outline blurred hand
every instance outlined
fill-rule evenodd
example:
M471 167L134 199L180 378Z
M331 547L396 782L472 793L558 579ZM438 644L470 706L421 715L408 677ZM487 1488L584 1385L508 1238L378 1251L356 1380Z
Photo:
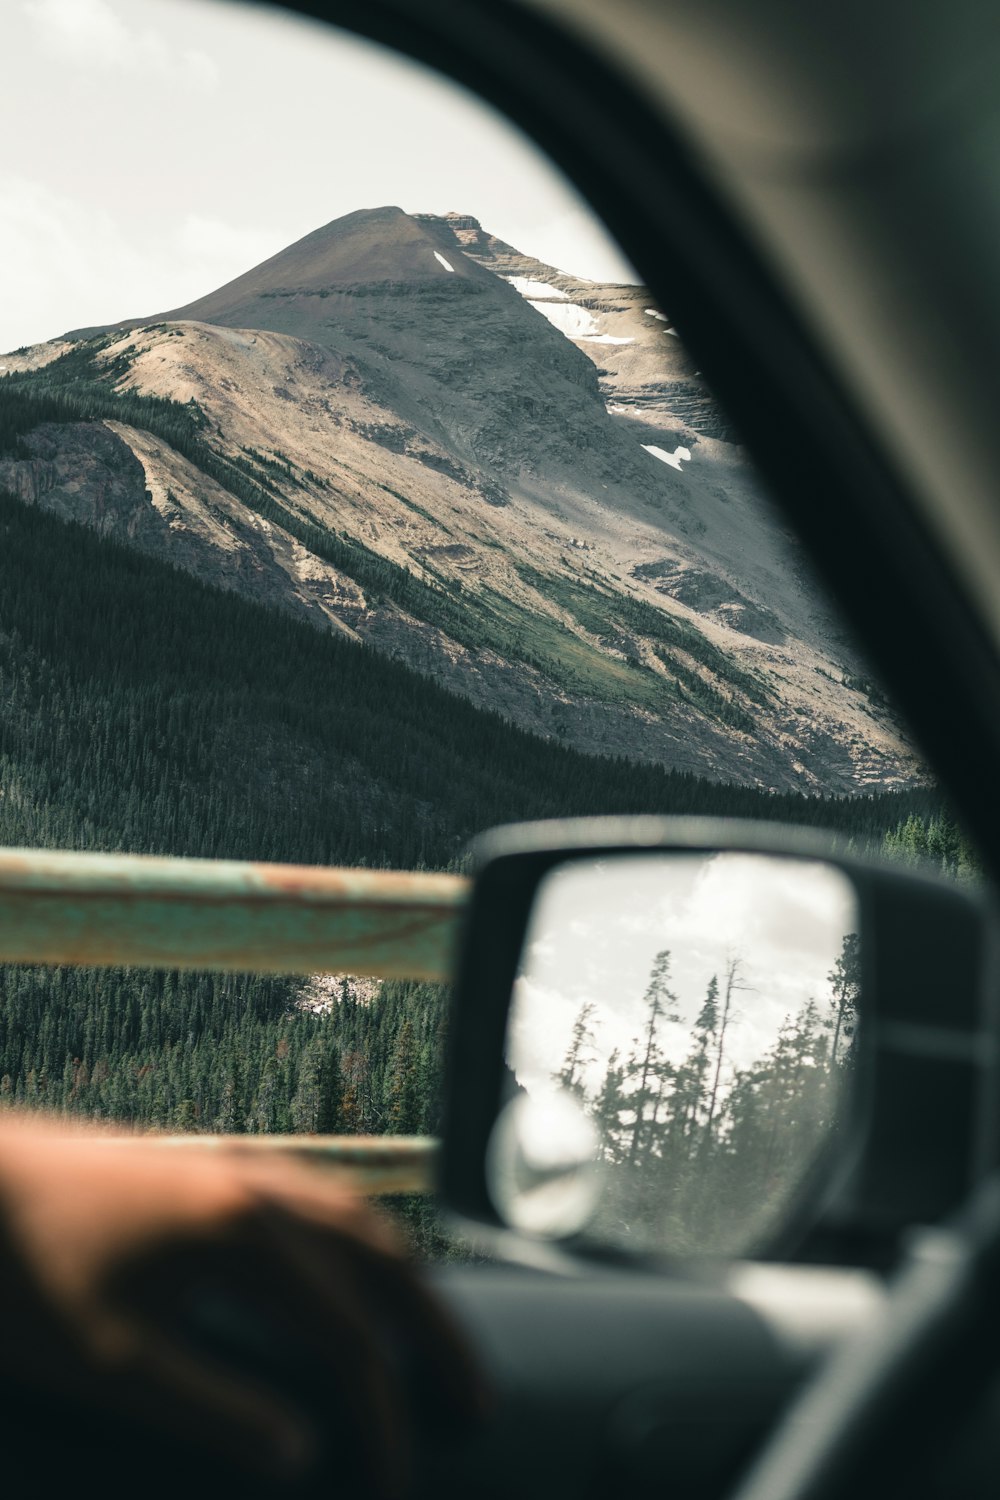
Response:
M405 1485L412 1434L414 1383L422 1386L439 1418L460 1423L476 1415L482 1401L480 1381L454 1327L402 1258L385 1222L315 1169L279 1161L253 1162L241 1154L162 1146L152 1141L63 1128L19 1115L1 1115L0 1131L0 1376L126 1419L133 1418L219 1454L252 1471L294 1480L317 1463L329 1434L281 1370L291 1363L306 1367L313 1388L326 1390L330 1414L341 1413L337 1441L353 1446L353 1470L371 1492L392 1496Z

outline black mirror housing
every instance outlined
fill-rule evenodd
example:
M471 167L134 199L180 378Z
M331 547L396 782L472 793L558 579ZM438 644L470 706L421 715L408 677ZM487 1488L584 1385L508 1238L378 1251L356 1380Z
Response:
M861 946L861 1001L864 1035L845 1121L796 1232L799 1238L890 1244L909 1223L935 1221L956 1207L989 1163L985 1109L993 1057L985 1022L987 968L994 928L990 907L982 894L943 878L838 854L833 840L813 831L731 821L675 818L577 819L517 826L487 834L474 845L474 886L464 928L450 1028L441 1188L445 1207L467 1224L494 1231L505 1227L490 1195L486 1169L487 1147L510 1080L504 1053L509 1008L523 943L540 884L555 867L579 860L646 851L756 853L825 863L842 872L854 887L864 939Z

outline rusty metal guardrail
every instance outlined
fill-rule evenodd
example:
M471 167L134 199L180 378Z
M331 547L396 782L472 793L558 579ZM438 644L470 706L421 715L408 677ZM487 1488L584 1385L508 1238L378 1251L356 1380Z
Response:
M469 889L465 878L450 875L0 848L0 963L115 965L294 974L332 973L445 981L451 977L459 924ZM425 1137L161 1136L162 1143L240 1151L288 1153L327 1165L366 1193L426 1192L431 1188L437 1143Z
M458 927L468 888L465 878L450 875L118 855L0 849L0 962L141 966L299 974L342 972L386 978L449 979Z

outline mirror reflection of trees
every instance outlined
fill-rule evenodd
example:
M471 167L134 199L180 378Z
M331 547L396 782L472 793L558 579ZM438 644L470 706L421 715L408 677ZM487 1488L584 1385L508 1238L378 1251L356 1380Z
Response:
M682 1017L671 976L671 952L665 948L655 955L643 1001L643 1027L625 1054L617 1046L609 1054L599 1084L589 1086L601 1022L593 1002L585 1002L577 1013L566 1054L552 1080L575 1095L596 1124L606 1179L601 1205L590 1230L600 1238L663 1244L680 1253L743 1251L795 1194L815 1157L834 1129L845 1077L853 1066L860 981L860 946L857 932L844 935L839 954L827 977L828 993L787 1015L773 1043L753 1061L737 1060L727 1050L740 1020L739 996L751 989L742 957L730 954L721 972L709 976L684 1049L678 1050L675 1037Z

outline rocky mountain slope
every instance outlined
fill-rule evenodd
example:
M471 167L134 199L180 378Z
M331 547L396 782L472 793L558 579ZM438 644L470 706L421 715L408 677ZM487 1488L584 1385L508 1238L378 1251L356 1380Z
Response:
M743 455L662 310L639 287L587 283L518 253L465 215L427 216L385 207L341 218L192 305L0 357L0 489L121 538L188 571L390 654L522 726L573 745L764 787L846 791L911 783L920 773L911 750L823 606L792 543L769 512Z

